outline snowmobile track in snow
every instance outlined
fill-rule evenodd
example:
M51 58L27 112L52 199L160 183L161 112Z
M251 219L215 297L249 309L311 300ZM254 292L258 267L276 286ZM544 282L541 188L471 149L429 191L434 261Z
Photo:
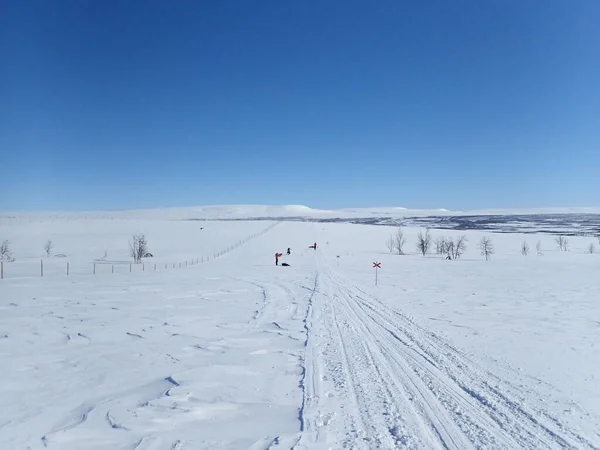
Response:
M296 448L359 448L466 449L471 448L520 449L558 448L565 449L598 449L594 444L550 415L543 407L544 399L538 399L534 392L527 391L527 405L521 399L523 394L514 384L491 372L456 348L336 273L323 257L318 256L319 293L316 285L311 297L311 305L306 321L308 338L304 366L304 400L301 412L302 434Z

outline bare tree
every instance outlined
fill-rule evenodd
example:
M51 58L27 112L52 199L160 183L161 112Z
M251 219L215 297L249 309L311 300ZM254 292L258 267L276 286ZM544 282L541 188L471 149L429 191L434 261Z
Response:
M397 252L399 255L404 255L403 248L406 242L406 238L404 236L404 232L402 228L403 227L399 227L396 234L394 244L395 244L395 248Z
M417 249L424 257L428 253L431 245L431 237L429 228L427 228L424 233L420 230L417 237Z
M594 254L595 252L595 245L592 241L592 243L590 243L588 247L588 251L590 254Z
M456 259L460 258L465 251L466 251L467 245L466 246L467 241L467 237L464 234L456 239L453 250L454 254L454 259Z
M446 255L446 259L450 259L449 260L454 258L454 252L455 244L452 238L447 238L444 242L443 254Z
M523 241L522 245L521 246L521 251L522 255L527 256L529 253L529 246L527 242L528 241Z
M438 237L435 241L435 250L437 255L443 255L445 254L446 242L446 238L442 237Z
M53 244L51 240L48 240L44 246L44 250L47 257L50 257L52 253L53 245Z
M444 239L440 241L436 241L436 246L439 245L440 246L439 251L448 259L459 259L466 250L467 246L467 238L464 234L463 236L457 237L455 241L450 238Z
M10 241L8 240L4 240L0 246L0 260L4 261L13 262L14 262L15 259L10 249Z
M133 239L129 242L130 248L130 254L134 260L135 263L139 263L144 256L148 253L147 242L145 237L142 233L138 235L133 235Z
M568 249L568 238L562 235L555 238L555 241L558 247L561 251L567 251Z
M386 241L386 245L390 252L391 253L392 253L395 247L395 240L393 235L390 235Z
M543 255L542 250L542 245L541 241L539 241L536 243L536 247L537 255L539 256Z
M487 237L483 236L485 237L482 237L478 245L478 247L480 250L482 256L485 256L487 262L493 253L494 255L494 250L491 238Z

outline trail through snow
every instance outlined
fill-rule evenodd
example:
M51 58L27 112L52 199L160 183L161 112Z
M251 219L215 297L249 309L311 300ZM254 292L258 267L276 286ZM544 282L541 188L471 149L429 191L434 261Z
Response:
M553 448L598 449L598 439L592 442L554 417L544 407L546 399L538 398L532 388L516 384L483 367L455 347L366 292L338 273L323 255L319 255L315 291L307 321L309 335L305 363L306 376L303 415L304 430L296 449L357 448L465 449L471 448L526 449Z

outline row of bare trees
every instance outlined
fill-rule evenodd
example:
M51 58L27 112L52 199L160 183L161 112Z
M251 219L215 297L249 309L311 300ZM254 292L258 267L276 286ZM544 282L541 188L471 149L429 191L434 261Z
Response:
M429 228L424 230L420 230L417 236L417 240L416 247L418 252L424 256L431 252L432 243L435 247L436 254L444 256L448 259L456 259L460 258L467 248L467 237L463 235L455 239L444 237L437 238L434 244ZM398 255L404 255L404 247L406 243L406 238L403 228L399 226L395 235L391 234L386 241L386 245L391 254L394 250Z
M453 240L452 238L440 237L436 239L436 254L442 255L448 260L457 259L461 257L467 248L467 244L468 240L466 236L462 234L462 236L457 237Z
M397 230L395 235L392 233L386 241L386 245L390 253L396 251L398 255L404 255L404 246L406 242L406 237L405 239L403 228L399 227Z
M568 251L569 249L569 242L567 237L563 236L557 236L555 239L557 246L560 251Z
M10 245L10 240L4 240L0 245L0 261L13 262L16 260L11 250ZM50 256L53 248L52 241L48 240L44 247L44 251L47 256Z
M146 238L142 233L137 235L134 235L132 241L129 242L130 250L130 255L136 263L140 262L142 258L152 256L148 251L148 244ZM10 248L10 240L4 240L0 245L0 261L14 262L15 259ZM54 247L52 240L47 240L44 246L44 252L47 257L51 257Z
M569 251L569 239L565 236L557 236L554 240L556 244L559 251L565 252ZM596 251L595 243L591 242L586 249L587 253L594 254ZM522 245L521 250L522 254L526 256L529 252L529 248L527 243L525 240ZM538 241L536 245L537 254L542 256L542 246L541 241ZM600 242L600 235L597 240Z
M435 254L441 255L450 260L460 258L467 248L467 238L463 235L455 239L444 237L437 237L433 243L432 238L429 228L418 231L416 247L418 252L424 256L430 253L432 242L435 247ZM396 251L399 255L404 254L404 247L406 240L403 228L399 227L395 234L390 235L386 242L386 245L390 252ZM491 238L483 236L480 240L477 246L481 255L485 257L487 262L495 252ZM569 251L569 242L567 237L558 235L555 239L557 246L560 251ZM523 241L521 245L521 254L527 256L530 251L529 245L527 241ZM587 252L591 254L596 252L595 244L592 241L587 248ZM543 255L541 240L536 243L537 255ZM600 243L600 237L598 239Z

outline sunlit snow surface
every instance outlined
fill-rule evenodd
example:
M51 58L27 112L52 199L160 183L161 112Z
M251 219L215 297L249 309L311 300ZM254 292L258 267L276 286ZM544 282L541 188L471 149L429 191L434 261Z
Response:
M389 254L384 243L394 227L346 224L257 221L179 221L158 217L112 218L105 214L97 217L26 216L0 220L0 240L10 239L16 262L5 264L5 279L0 280L0 357L4 382L0 386L0 449L208 449L449 448L600 448L600 349L600 255L585 253L593 237L569 236L570 252L559 252L550 234L493 234L480 231L433 230L434 236L468 235L467 253L458 261L414 254L417 228L407 228L406 255ZM153 256L140 265L129 266L128 239L140 232L146 233ZM475 246L482 235L491 235L497 251L487 263ZM44 257L44 277L39 273L45 240L49 239L64 257ZM273 253L293 249L280 260L290 267L275 266ZM532 252L522 257L520 245L526 238ZM376 287L373 261L382 261ZM540 239L543 256L535 254ZM307 248L316 241L317 251Z

